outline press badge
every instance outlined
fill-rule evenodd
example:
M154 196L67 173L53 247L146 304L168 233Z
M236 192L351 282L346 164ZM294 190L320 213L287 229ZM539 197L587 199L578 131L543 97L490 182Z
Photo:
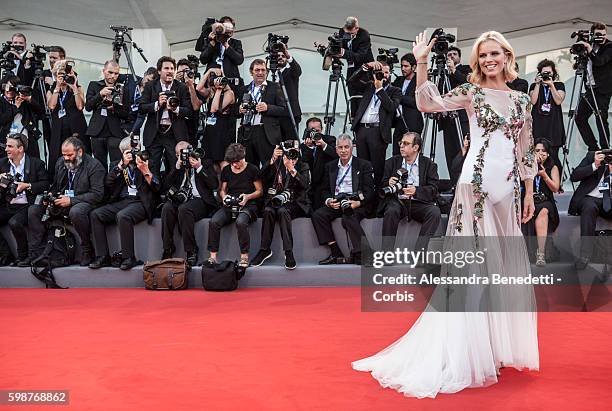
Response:
M70 198L74 197L74 190L70 190L66 189L64 194L65 196Z
M132 104L131 108L131 112L132 111L134 112L139 110L139 104Z
M551 104L549 103L543 103L541 106L541 111L547 113L549 113L551 110Z
M216 116L212 115L208 117L207 117L206 121L206 125L208 125L212 126L216 125L217 120Z
M609 191L609 183L604 181L603 181L602 182L599 186L599 191L602 192Z
M63 117L66 115L66 110L62 108L58 112L58 118L62 118Z
M106 117L107 115L107 110L106 108L102 108L100 113L102 114L100 115Z
M137 196L137 191L136 187L132 186L128 186L128 196Z

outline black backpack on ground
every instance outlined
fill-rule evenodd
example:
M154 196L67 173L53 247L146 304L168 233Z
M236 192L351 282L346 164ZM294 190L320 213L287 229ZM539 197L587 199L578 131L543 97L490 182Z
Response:
M76 260L75 252L76 240L72 232L66 229L66 225L49 225L47 233L47 243L41 255L32 261L31 272L36 278L45 283L46 288L67 288L58 285L52 272L52 268L65 267L74 264Z

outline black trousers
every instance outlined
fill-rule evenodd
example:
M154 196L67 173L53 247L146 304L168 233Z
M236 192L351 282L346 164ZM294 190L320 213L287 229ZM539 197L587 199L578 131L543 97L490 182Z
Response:
M323 182L312 182L308 194L311 201L312 209L315 210L324 206L325 206L323 196Z
M576 111L576 125L581 135L584 142L590 151L596 151L600 148L604 149L609 147L609 142L610 134L608 120L608 112L612 93L602 94L597 87L593 87L593 94L588 87L585 91L585 98L581 98ZM596 124L599 134L599 138L600 146L598 147L594 134L588 122L590 117L594 113L595 107L595 101L601 115L601 122L596 118Z
M384 173L384 165L386 156L387 144L382 138L379 127L366 128L359 124L356 134L357 157L370 161L374 171L374 182L377 188L379 187Z
M326 245L332 242L336 241L332 228L332 221L338 218L342 218L342 224L349 236L352 255L361 252L362 236L366 242L366 246L370 248L364 231L359 222L365 217L366 212L363 208L353 209L353 213L347 214L343 213L341 209L335 209L325 206L316 210L313 214L311 219L320 245Z
M26 226L28 225L28 204L5 204L0 207L0 226L8 223L8 224L17 244L17 250L18 258L21 259L26 258L28 254L28 243ZM0 236L0 246L8 248L8 243L6 239Z
M175 250L174 239L174 228L178 225L179 229L182 234L182 238L185 252L188 253L194 252L196 248L195 229L195 223L208 215L210 211L210 207L200 198L193 198L178 206L170 201L167 201L162 208L162 237L164 250Z
M456 156L460 153L463 139L469 132L469 123L466 115L463 115L464 111L462 110L458 112L459 116L459 122L461 129L462 136L458 135L455 119L450 118L442 119L440 123L443 133L445 157L447 168L449 171L449 175L453 181L453 179L458 180L459 175L454 175L451 165Z
M138 198L128 198L97 208L91 212L90 217L93 234L95 248L97 256L105 256L110 254L106 234L105 226L110 224L117 223L120 236L120 242L122 257L125 258L135 257L134 244L134 226L147 218L146 211L143 204Z
M272 242L276 223L278 220L284 251L293 251L292 220L296 218L305 216L305 214L301 208L295 203L289 203L277 208L270 206L266 206L263 211L263 218L261 234L261 249L270 249Z
M250 244L250 238L248 228L251 223L255 221L256 216L257 206L252 204L247 204L239 213L235 221L240 249L241 254L245 254L249 252ZM222 207L217 210L211 219L209 224L208 251L215 252L219 251L220 242L221 228L233 222L231 210L226 207Z
M110 162L118 161L122 158L122 154L118 147L122 139L111 135L100 135L91 137L93 157L100 161L104 168L104 169L108 171L108 158L110 155Z
M88 203L79 203L70 207L68 211L69 220L74 226L80 238L80 243L83 251L88 253L93 251L90 237L91 235L91 229L89 217L90 212L94 209L94 206ZM46 230L46 224L41 221L43 215L45 210L45 206L35 205L31 205L28 209L28 219L30 240L29 247L30 257L36 257L41 253L44 248L43 242L45 238Z
M434 204L429 204L417 201L409 200L401 200L405 203L403 204L397 199L389 199L384 210L382 234L383 236L383 250L390 250L394 248L399 224L402 219L406 217L421 223L419 235L415 246L415 250L427 249L429 238L434 235L441 221L441 213L439 207Z
M581 243L581 256L586 257L590 257L592 253L593 243L587 239L585 241L584 237L591 237L595 236L596 223L598 215L608 219L612 219L612 211L606 213L603 209L603 199L589 196L586 196L582 201L580 208L580 215L581 237L583 237L583 241Z
M258 125L247 128L243 128L239 131L246 141L240 142L246 147L246 161L259 167L260 167L271 159L275 147L268 142L263 125Z
M175 152L175 147L178 142L171 130L167 134L162 134L158 133L151 144L145 148L149 151L150 155L149 165L151 170L154 175L160 175L162 158L164 161L165 169L166 171L170 170L175 166L177 159ZM182 140L186 141L187 137L185 136Z

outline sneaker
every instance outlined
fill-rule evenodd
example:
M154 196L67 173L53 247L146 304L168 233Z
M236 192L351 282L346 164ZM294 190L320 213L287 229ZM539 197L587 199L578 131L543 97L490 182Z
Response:
M291 250L287 250L289 251L285 251L285 268L289 270L293 270L295 269L297 265L293 254Z
M251 266L256 267L261 266L266 260L270 258L273 254L271 250L260 249L250 264Z

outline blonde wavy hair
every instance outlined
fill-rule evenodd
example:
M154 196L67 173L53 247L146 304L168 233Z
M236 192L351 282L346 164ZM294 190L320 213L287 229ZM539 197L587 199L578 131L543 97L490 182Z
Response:
M52 69L51 70L54 76L57 76L57 73L60 71L65 71L66 65L68 60L64 59L62 60L60 60L56 61Z
M485 78L479 64L479 49L482 44L487 41L494 41L499 44L504 51L507 59L503 69L504 78L506 82L512 81L518 77L518 74L515 68L516 61L514 51L510 44L502 34L496 31L489 31L480 35L473 46L469 62L472 72L468 77L468 81L474 84L481 84Z

